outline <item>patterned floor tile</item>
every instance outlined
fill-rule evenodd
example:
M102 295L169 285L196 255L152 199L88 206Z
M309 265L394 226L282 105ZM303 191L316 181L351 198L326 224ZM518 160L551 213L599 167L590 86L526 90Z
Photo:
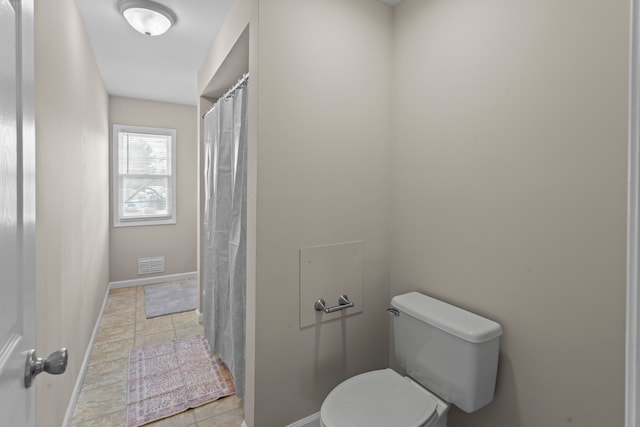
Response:
M171 315L171 317L175 329L186 328L194 326L199 326L198 317L195 310L194 311L190 311L182 313Z
M108 327L100 327L96 336L96 343L101 343L117 341L124 339L130 339L134 338L135 324L127 324L123 325L116 325Z
M147 335L154 334L167 331L174 331L173 322L169 316L165 316L146 320L145 321L136 323L136 337L142 335Z
M137 305L130 298L125 296L117 299L109 299L105 305L104 314L119 313L124 312L135 311Z
M145 335L136 336L135 341L135 347L147 346L157 344L177 338L173 330L169 330L171 331L166 331L155 334Z
M86 390L121 382L127 382L128 374L129 359L128 358L105 362L98 359L91 358L89 363L87 369L83 383L81 394Z
M238 427L242 425L243 419L243 413L242 408L236 408L222 414L196 422L198 427Z
M234 395L235 396L229 396L201 406L194 409L195 418L198 423L202 421L241 407L242 403L241 399Z
M75 427L122 427L126 425L126 399L130 348L156 344L177 338L204 334L204 328L199 323L194 311L155 318L146 320L144 302L144 286L127 288L112 289L109 294L101 323L99 328L70 426ZM242 400L233 395L192 410L149 424L153 427L226 427L239 426L242 421Z
M128 358L129 352L134 346L134 340L133 337L114 341L110 341L96 342L92 351L92 358L98 359L104 362L125 358Z
M198 325L194 326L180 329L176 329L175 333L177 338L183 338L191 336L202 335L204 335L204 329L201 325Z
M111 289L109 293L109 298L115 297L118 296L126 296L134 300L137 292L137 287L127 287L125 288L121 288Z
M126 420L126 411L124 409L108 414L101 414L96 418L90 420L82 421L76 420L72 420L69 427L121 427L125 426Z
M135 317L136 324L139 323L143 322L147 320L146 315L145 309L143 308L138 308L136 311L136 319Z
M154 422L145 425L145 427L188 427L195 426L196 421L192 410L188 410L188 411Z
M79 397L77 402L73 419L76 422L82 422L99 418L107 414L118 411L126 406L127 398L127 382L121 382L87 390L83 390Z
M135 311L129 312L117 313L108 313L103 315L100 327L110 327L122 325L127 324L135 324Z

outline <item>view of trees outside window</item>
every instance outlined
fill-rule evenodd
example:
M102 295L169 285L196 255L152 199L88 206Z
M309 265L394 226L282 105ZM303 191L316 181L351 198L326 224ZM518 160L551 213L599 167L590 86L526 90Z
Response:
M170 189L171 163L171 136L167 135L148 134L128 132L119 132L119 170L121 206L121 218L125 219L159 217L171 216Z

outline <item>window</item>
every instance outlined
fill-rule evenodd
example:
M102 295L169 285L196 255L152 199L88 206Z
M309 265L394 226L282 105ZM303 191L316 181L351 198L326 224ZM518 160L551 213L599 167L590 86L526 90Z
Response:
M131 226L169 224L176 224L175 169L175 145L176 133L175 129L152 128L121 125L114 125L113 134L113 194L114 226Z

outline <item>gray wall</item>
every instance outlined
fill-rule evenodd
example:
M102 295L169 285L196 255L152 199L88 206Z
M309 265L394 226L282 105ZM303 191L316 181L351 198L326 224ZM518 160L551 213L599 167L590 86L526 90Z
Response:
M496 320L504 326L496 400L486 408L471 415L452 409L449 426L539 427L544 426L622 426L624 421L625 271L629 1L546 1L537 2L434 0L406 0L395 9L394 34L394 107L391 257L391 294L419 290Z
M197 199L197 140L196 129L197 123L196 108L191 106L111 96L109 100L109 108L110 136L113 129L113 124L122 124L149 127L176 128L177 224L147 226L113 227L113 219L110 225L110 282L120 281L196 271L196 221ZM165 273L137 275L137 259L155 256L165 256Z
M49 1L35 0L36 154L36 204L37 214L36 247L36 347L39 354L45 355L61 347L68 347L69 363L66 374L59 376L41 375L36 382L37 426L48 427L61 426L109 281L108 224L109 175L108 166L108 98L74 0Z

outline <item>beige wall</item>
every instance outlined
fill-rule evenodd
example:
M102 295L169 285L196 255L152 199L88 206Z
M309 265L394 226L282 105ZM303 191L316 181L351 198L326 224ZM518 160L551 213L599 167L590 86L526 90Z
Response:
M234 47L249 24L251 12L254 4L256 0L234 0L234 1L223 23L198 72L197 80L198 92L201 96L210 96L213 94L207 93L211 88L216 86L220 87L219 80L214 78L222 69L224 70L224 64L229 57ZM218 97L225 92L223 87L222 92L217 94ZM231 76L231 84L236 83ZM248 70L241 70L242 73ZM235 78L236 81L240 76Z
M346 377L368 370L385 367L388 363L388 322L385 310L389 296L388 279L389 179L391 10L381 3L365 0L304 2L302 1L236 1L228 20L228 29L223 28L199 74L200 93L212 80L227 54L245 27L243 19L250 19L249 148L248 213L247 354L247 397L245 401L245 417L250 427L283 426L317 411L327 392ZM364 292L365 308L362 314L304 329L299 328L299 309L313 309L313 300L299 307L299 248L354 240L364 240ZM327 31L327 22L331 22L331 31Z
M453 408L449 426L539 427L544 426L623 426L624 414L625 248L629 4L628 0L515 2L504 0L463 1L459 0L406 0L395 9L394 34L394 105L391 268L391 294L419 290L499 321L504 328L496 400L472 416Z
M394 9L369 1L329 1L245 0L233 6L250 17L250 44L248 300L248 383L247 421L250 427L282 426L317 411L330 388L347 376L388 365L388 321L384 310L391 295L416 289L499 321L504 327L496 400L472 416L452 408L449 426L535 427L573 424L583 426L622 425L624 397L626 146L628 46L628 4L621 0L517 3L500 0L485 0L473 4L456 0L406 0ZM298 320L298 254L299 247L360 239L365 241L365 313L340 321L300 330ZM200 90L208 85L226 53L213 49L199 76ZM220 34L230 47L243 26Z
M119 124L176 129L177 209L177 224L133 227L113 227L110 223L110 278L111 282L196 271L196 222L197 200L197 176L196 161L197 142L196 129L197 123L196 108L191 106L111 96L109 100L109 109L110 135L114 124ZM164 273L138 275L137 268L138 259L155 256L165 256L165 269Z
M40 375L36 383L38 426L55 427L61 426L109 280L108 227L108 196L109 192L108 151L108 98L78 13L74 0L49 1L35 0L36 152L37 171L36 176L37 229L36 234L36 340L38 353L44 356L61 347L69 349L69 362L66 374L58 376Z
M255 157L257 163L255 355L255 427L280 427L317 411L327 393L348 376L388 365L388 319L385 311L389 299L388 250L389 228L389 168L391 49L391 9L381 3L368 0L329 0L301 2L296 0L262 0L259 6L259 38L257 86L257 109L257 143ZM364 309L361 314L303 329L299 328L299 310L313 310L313 301L299 303L299 248L355 240L364 240Z

